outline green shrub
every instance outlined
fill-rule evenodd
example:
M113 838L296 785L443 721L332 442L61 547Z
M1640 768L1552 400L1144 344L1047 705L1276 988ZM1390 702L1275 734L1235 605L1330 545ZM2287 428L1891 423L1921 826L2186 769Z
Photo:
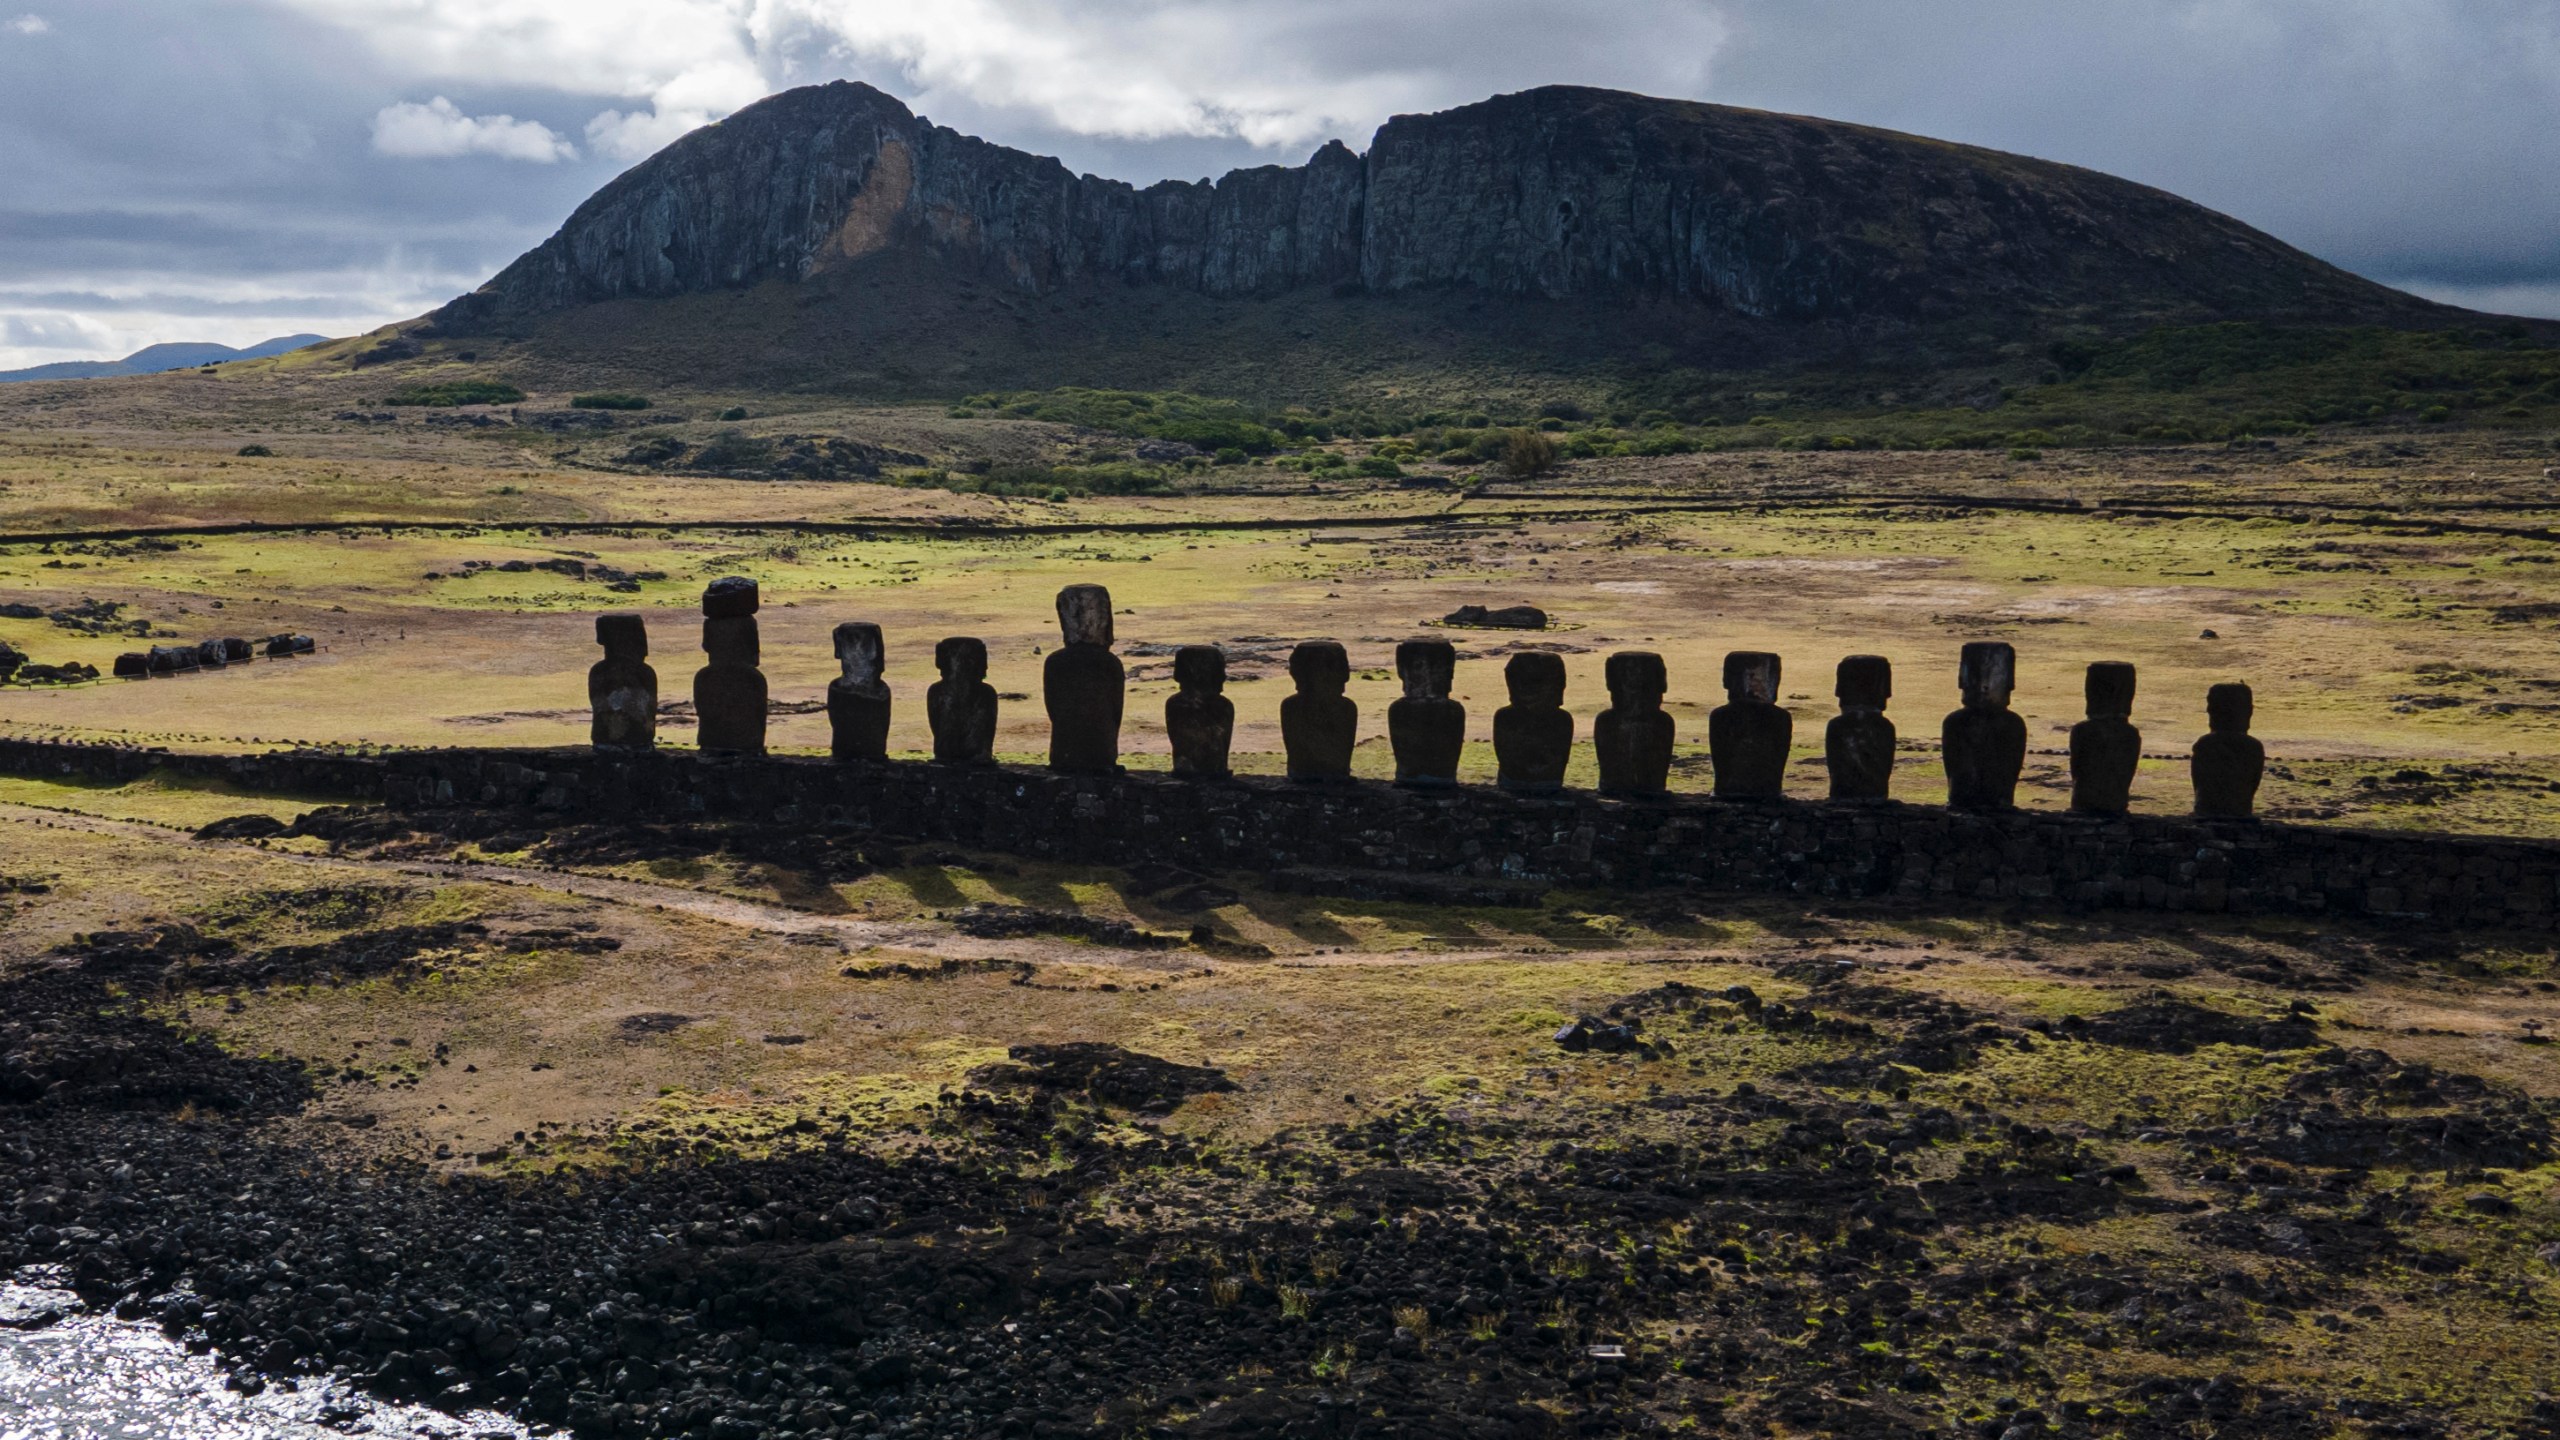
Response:
M1230 446L1221 448L1215 451L1212 458L1214 464L1223 466L1245 464L1249 458L1248 453L1243 448Z
M1403 474L1401 466L1392 458L1382 455L1371 455L1360 460L1355 467L1357 473L1363 476L1377 478L1397 478Z
M266 445L253 443L242 447L236 452L240 457L259 458L268 458L273 456L274 452Z
M484 380L459 380L410 387L391 393L382 402L385 406L440 408L482 404L513 404L525 399L524 391L503 382Z
M601 392L574 396L571 401L572 407L579 409L637 411L651 408L652 402L645 396L622 392Z
M1500 462L1505 473L1516 479L1532 478L1552 470L1558 462L1557 443L1545 432L1527 429L1515 429L1505 434Z

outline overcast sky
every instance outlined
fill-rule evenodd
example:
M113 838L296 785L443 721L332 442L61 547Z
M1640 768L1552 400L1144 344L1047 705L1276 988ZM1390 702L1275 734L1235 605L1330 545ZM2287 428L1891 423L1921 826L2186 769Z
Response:
M675 136L783 87L844 76L877 83L936 121L1138 183L1303 157L1329 137L1361 149L1382 119L1550 82L1592 84L1848 119L2088 165L2177 191L2374 278L2480 308L2560 316L2560 5L2550 0L1167 0L0 0L0 367L121 355L155 340L251 341L300 330L345 334L418 313L470 287L546 235L597 185Z

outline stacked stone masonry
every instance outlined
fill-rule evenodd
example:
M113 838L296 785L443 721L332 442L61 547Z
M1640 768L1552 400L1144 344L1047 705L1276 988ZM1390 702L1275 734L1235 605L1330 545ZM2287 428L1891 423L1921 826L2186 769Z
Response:
M561 749L411 751L373 757L307 753L217 756L0 738L0 773L130 780L160 769L224 779L244 789L339 800L379 800L401 811L484 805L530 809L563 823L705 821L862 832L1084 864L1169 860L1212 871L1278 871L1309 867L1540 880L1566 886L1699 889L1823 898L1875 897L1942 903L2395 917L2436 927L2553 929L2560 910L2560 843L2137 815L2103 817L2044 811L1977 813L1894 802L1722 801L1687 796L1622 801L1579 792L1526 796L1471 785L1421 791L1365 782L1310 785L1247 777L1211 782L1146 775L1072 775L1031 768Z

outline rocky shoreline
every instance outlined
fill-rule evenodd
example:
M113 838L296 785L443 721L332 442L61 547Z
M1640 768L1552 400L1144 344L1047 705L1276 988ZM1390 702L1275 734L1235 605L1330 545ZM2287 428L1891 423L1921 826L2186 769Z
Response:
M1627 997L1605 1017L1669 1058L1716 1029L1821 1035L1854 1056L1724 1096L1671 1095L1529 1121L1469 1107L1399 1107L1354 1124L1217 1150L1147 1129L1137 1110L1205 1087L1182 1074L1163 1098L1131 1089L1144 1066L1005 1065L883 1137L803 1125L768 1155L725 1155L628 1135L610 1164L492 1176L383 1157L296 1116L332 1077L224 1052L145 1013L223 943L174 926L81 938L8 977L0 1061L0 1272L56 1266L85 1299L219 1353L246 1385L327 1372L449 1410L493 1408L584 1437L1519 1436L1642 1434L1681 1426L1883 1436L1955 1429L1982 1436L2316 1436L2371 1419L2428 1420L2401 1407L2236 1378L2294 1312L2331 1306L2355 1276L2453 1274L2473 1262L2416 1233L2428 1195L2370 1181L2382 1164L2468 1175L2552 1158L2547 1108L2480 1081L2321 1045L2300 1009L2251 1026L2159 1001L2081 1031L2013 1029L1962 1007L1810 967L1815 992L1793 1006L1673 984ZM1898 1067L1945 1074L2004 1050L2099 1045L2172 1054L2205 1041L2305 1059L2289 1102L2249 1124L2170 1137L2127 1117L2080 1136L1886 1095ZM2048 1226L2165 1216L2251 1263L2211 1270L2038 1243ZM391 941L356 933L325 952L375 960ZM2093 1379L2069 1374L2116 1349L2140 1359ZM2155 1194L2161 1165L2200 1200ZM2555 1407L2540 1403L2525 1434L2554 1434Z

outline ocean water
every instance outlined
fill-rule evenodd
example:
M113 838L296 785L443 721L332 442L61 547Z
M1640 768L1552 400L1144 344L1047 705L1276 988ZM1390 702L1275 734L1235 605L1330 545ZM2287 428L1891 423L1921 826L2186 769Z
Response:
M231 1387L213 1355L193 1355L149 1321L125 1321L87 1308L40 1267L0 1283L0 1440L324 1440L359 1435L395 1440L527 1440L527 1432L494 1412L453 1416L425 1408L376 1402L340 1381L306 1378L268 1383L252 1395Z

